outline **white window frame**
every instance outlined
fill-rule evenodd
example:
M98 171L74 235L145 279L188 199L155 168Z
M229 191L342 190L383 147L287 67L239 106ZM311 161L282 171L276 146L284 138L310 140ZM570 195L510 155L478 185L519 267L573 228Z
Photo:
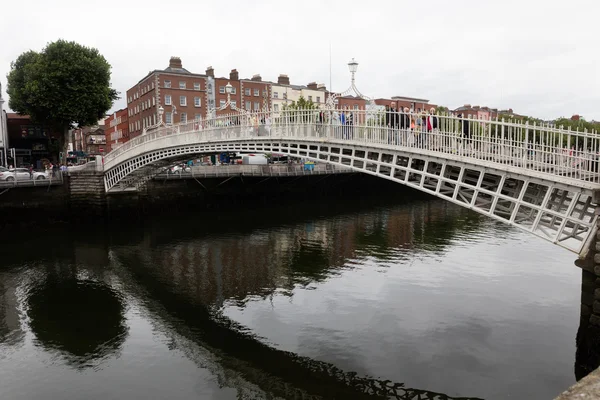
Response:
M261 94L260 93L259 89L254 89L253 94L256 98L257 97Z
M179 101L180 106L187 106L187 96L180 96L180 103Z
M164 80L164 88L171 88L171 81L169 80Z
M226 100L222 99L220 101L220 107L222 107L226 104Z
M252 105L251 101L245 101L245 109L248 111L252 110L251 109L251 105Z
M273 110L276 112L280 111L279 110L279 104L274 104L273 106Z
M278 92L273 92L273 97L274 99L278 99Z
M220 86L219 88L219 92L220 94L224 94L226 93L225 86Z
M195 96L197 97L194 97L194 106L197 107L201 107L201 98L199 96Z
M194 85L194 90L199 90L197 91L201 90L201 86L199 82L195 82Z
M170 112L165 112L165 124L169 125L172 124L172 113Z
M251 96L251 90L250 88L246 88L245 91L245 96Z
M165 105L172 105L172 100L171 95L165 95Z
M179 81L179 89L185 90L186 88L186 82L184 81Z
M180 112L180 122L182 123L186 123L187 121L187 114L186 112L182 112L181 114Z
M236 87L234 86L232 86L232 93L230 94L236 94Z
M318 103L322 102L320 100L320 96L317 96L316 98L316 102Z
M260 110L260 102L254 102L254 110L256 111Z
M201 113L196 113L194 117L194 120L197 121L201 120Z

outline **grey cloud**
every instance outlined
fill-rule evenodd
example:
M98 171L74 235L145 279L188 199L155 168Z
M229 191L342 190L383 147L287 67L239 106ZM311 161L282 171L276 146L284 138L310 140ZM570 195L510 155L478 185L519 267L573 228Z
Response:
M106 1L100 10L87 3L73 0L57 0L50 5L42 0L24 0L5 4L0 17L0 80L4 87L11 61L28 49L40 49L48 42L63 38L99 48L113 66L113 86L123 93L150 70L165 67L171 54L180 56L186 68L200 73L211 64L219 75L226 75L234 67L246 78L258 72L267 80L275 80L278 74L287 72L293 83L304 84L314 80L329 85L329 46L331 42L333 90L340 91L349 87L349 74L345 65L352 56L360 62L357 83L363 93L373 97L404 95L429 98L432 102L453 108L466 103L513 109L518 112L548 119L578 113L589 119L600 119L600 78L598 70L600 55L596 50L595 38L600 37L600 29L592 17L600 12L600 3L592 0L574 0L568 3L541 0L488 2L430 0L426 3L390 1L354 3L339 0L324 2L313 0L298 2L231 0L227 4L178 0L166 3L156 0ZM17 17L25 8L28 13L26 25ZM121 99L114 107L122 107L126 103Z

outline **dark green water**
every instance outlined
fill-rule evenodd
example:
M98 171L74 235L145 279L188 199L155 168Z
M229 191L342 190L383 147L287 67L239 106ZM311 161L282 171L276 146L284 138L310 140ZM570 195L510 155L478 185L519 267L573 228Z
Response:
M551 399L575 382L576 336L580 324L581 270L574 266L575 255L541 240L436 199L410 202L314 205L148 219L144 224L115 224L105 227L60 225L3 238L0 262L0 399L301 399L422 398Z

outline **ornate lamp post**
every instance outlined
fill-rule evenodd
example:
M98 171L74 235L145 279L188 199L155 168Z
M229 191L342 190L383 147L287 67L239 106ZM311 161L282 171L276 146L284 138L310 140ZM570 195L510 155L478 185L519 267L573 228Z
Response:
M221 111L227 109L229 106L232 110L237 111L241 113L246 113L246 111L237 107L237 105L231 102L231 95L233 92L233 87L229 81L225 87L225 90L227 95L227 99L226 103L221 106L217 108L215 108L209 111L209 115L213 115L213 117L215 117L217 111Z
M335 105L337 98L345 96L352 93L358 97L369 102L373 101L370 97L364 96L357 88L355 84L355 75L358 69L358 63L353 57L348 63L348 67L351 74L351 83L350 87L343 92L339 93L331 93L327 101L326 106L331 109L335 108Z
M163 120L163 116L165 111L161 104L157 109L158 115L158 120L156 124L147 127L143 129L143 134L147 133L150 129L155 129L161 126L164 126L165 124Z
M164 109L161 104L158 109L159 122L158 123L159 125L163 124L163 121Z

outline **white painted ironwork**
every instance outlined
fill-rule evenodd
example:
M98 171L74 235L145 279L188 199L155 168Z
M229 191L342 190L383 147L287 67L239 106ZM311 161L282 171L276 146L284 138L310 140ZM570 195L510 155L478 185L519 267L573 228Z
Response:
M230 109L241 114L247 114L246 110L237 107L236 103L231 101L231 95L233 91L233 87L229 81L225 87L225 90L227 95L227 99L226 103L221 106L217 108L209 109L208 115L215 118L218 111L222 111L228 108L232 108Z
M165 125L164 120L163 122L164 109L160 104L157 109L158 113L158 122L155 124L148 127L145 127L142 134L146 134L149 130L155 129ZM176 107L172 106L175 111L174 113L176 113Z
M212 154L222 152L273 152L340 166L392 180L450 201L528 231L578 253L583 251L587 240L593 232L595 217L594 193L600 188L599 160L600 138L594 133L569 131L549 126L522 124L511 121L465 119L450 115L429 115L380 113L374 119L368 111L333 110L324 113L319 110L292 110L279 115L269 112L253 114L251 118L237 112L202 121L197 121L162 127L127 142L105 156L105 185L107 192L126 189L135 190L174 161L188 159L195 155ZM396 115L402 121L422 121L420 128L400 122L396 125ZM353 123L341 125L341 113L351 113L353 117L344 119Z
M343 92L339 93L331 93L328 98L326 102L326 108L331 109L335 109L337 100L340 97L344 97L353 93L356 96L369 102L373 101L370 97L363 95L358 89L355 84L355 75L357 71L358 67L358 61L357 63L353 57L348 64L351 75L351 83L350 87Z

